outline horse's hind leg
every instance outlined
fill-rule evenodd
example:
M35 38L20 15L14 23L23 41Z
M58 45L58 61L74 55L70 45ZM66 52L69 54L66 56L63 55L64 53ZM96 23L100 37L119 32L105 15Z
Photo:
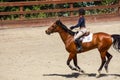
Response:
M112 55L108 52L106 54L108 60L106 62L104 67L105 67L106 72L108 72L108 65L111 59L112 59Z
M102 52L101 50L100 53L102 62L100 68L98 70L98 75L97 73L96 77L99 77L101 73L101 71L106 62L106 56L105 58L106 54L106 51Z

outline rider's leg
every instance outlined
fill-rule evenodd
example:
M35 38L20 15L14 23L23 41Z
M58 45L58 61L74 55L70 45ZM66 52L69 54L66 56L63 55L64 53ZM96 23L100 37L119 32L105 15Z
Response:
M82 48L81 44L79 39L75 39L75 43L77 48L77 51L80 51Z
M80 40L79 40L81 36L87 32L87 29L86 28L82 28L75 36L74 38L77 49L77 51L80 51L82 47Z
M80 39L79 41L80 38L83 34L80 30L74 38L75 40L74 39L77 49L77 51L80 51L82 47L81 44Z

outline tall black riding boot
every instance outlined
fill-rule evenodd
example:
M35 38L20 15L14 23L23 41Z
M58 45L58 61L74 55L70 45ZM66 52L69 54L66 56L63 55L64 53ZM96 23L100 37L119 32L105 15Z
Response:
M77 51L80 51L82 48L81 43L79 39L80 38L76 39L75 38L75 42L77 49Z

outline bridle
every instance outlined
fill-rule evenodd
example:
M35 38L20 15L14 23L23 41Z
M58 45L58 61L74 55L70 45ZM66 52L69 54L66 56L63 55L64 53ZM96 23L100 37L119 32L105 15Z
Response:
M54 31L57 27L57 25L55 24L53 25L52 26L52 30L51 28L50 33L53 33Z

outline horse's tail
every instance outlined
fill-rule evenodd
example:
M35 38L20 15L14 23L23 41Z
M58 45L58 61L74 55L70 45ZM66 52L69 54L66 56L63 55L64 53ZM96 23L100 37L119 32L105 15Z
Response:
M116 34L112 34L114 35L111 35L113 39L113 46L119 53L120 51L120 35Z

